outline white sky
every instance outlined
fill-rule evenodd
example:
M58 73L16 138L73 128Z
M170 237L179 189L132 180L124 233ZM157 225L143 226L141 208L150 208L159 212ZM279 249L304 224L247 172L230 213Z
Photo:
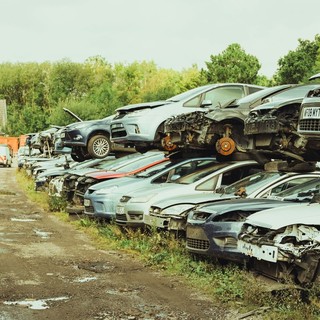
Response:
M210 61L210 55L218 55L232 43L239 43L246 53L256 56L262 65L259 73L270 77L276 72L278 59L298 47L298 39L313 41L316 34L320 34L319 0L0 0L0 37L1 41L0 62L29 62L58 61L65 58L75 62L81 62L90 57L100 55L111 63L130 63L136 61L153 61L160 67L181 70L197 64L199 68L204 67L206 61Z

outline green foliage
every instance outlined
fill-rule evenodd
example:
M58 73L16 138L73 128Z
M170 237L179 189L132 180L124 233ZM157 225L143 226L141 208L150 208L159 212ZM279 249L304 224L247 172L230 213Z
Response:
M307 78L311 76L315 70L316 66L315 64L319 53L320 41L320 35L316 35L314 41L298 39L299 44L296 50L291 50L288 54L283 57L279 59L278 63L279 67L275 75L276 82L279 84L294 83L298 83L305 82Z
M248 54L243 50L239 44L235 43L228 46L222 53L215 56L213 55L210 56L210 61L206 62L207 70L206 74L208 82L219 83L231 82L248 83L252 84L256 83L258 72L261 66L257 58L252 55Z
M208 83L238 82L269 86L284 83L294 83L307 81L308 77L320 71L320 36L316 35L314 41L299 39L299 44L296 50L290 52L279 60L279 67L274 77L270 79L263 75L258 75L260 64L257 58L246 53L237 42L232 44L219 54L210 56L210 61L206 62L206 69L200 69L195 65L181 71L160 68L152 61L133 62L129 64L119 63L112 65L100 56L89 57L84 63L75 63L68 60L62 60L57 62L31 63L0 63L0 99L6 99L8 114L8 124L4 133L15 136L31 132L36 132L47 129L51 125L65 125L76 121L64 113L63 108L68 108L84 120L100 119L113 114L117 108L128 104L167 99L177 94Z
M49 210L55 212L64 212L67 206L67 199L59 197L53 196L51 198L50 196L48 201L49 209Z

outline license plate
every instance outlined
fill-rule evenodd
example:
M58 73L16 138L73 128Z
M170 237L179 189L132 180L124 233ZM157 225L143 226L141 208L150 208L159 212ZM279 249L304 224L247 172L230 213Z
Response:
M89 207L91 205L91 201L88 199L84 199L84 205L85 207Z
M242 253L251 257L255 257L259 260L263 260L271 262L277 262L278 252L278 248L273 246L264 245L260 246L255 245L239 240L238 239L237 247L238 245L238 250Z
M320 119L320 108L318 107L308 107L303 109L302 118L305 119L311 118Z
M120 206L117 206L116 209L116 214L124 214L124 207Z

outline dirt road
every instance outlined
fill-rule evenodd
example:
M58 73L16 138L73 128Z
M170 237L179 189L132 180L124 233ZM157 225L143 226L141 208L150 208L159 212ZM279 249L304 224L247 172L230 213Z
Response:
M0 320L74 319L131 319L236 319L230 314L216 306L202 295L187 287L179 279L170 278L146 268L135 257L118 252L97 250L88 237L69 224L61 221L52 214L45 212L29 201L17 185L15 178L15 168L1 168L0 173L0 304Z

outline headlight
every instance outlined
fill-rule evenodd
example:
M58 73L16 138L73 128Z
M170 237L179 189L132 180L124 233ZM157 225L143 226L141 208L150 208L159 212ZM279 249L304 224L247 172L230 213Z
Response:
M151 194L146 196L136 197L131 199L131 203L145 203L147 202L155 196L158 194Z
M170 215L179 215L188 210L189 210L195 206L196 205L188 204L179 204L181 205L176 205L171 207L165 208L167 209L162 210L161 214Z
M188 217L188 222L189 220L198 221L203 221L203 222L207 220L210 216L215 215L218 213L215 211L208 212L202 211L191 211Z

